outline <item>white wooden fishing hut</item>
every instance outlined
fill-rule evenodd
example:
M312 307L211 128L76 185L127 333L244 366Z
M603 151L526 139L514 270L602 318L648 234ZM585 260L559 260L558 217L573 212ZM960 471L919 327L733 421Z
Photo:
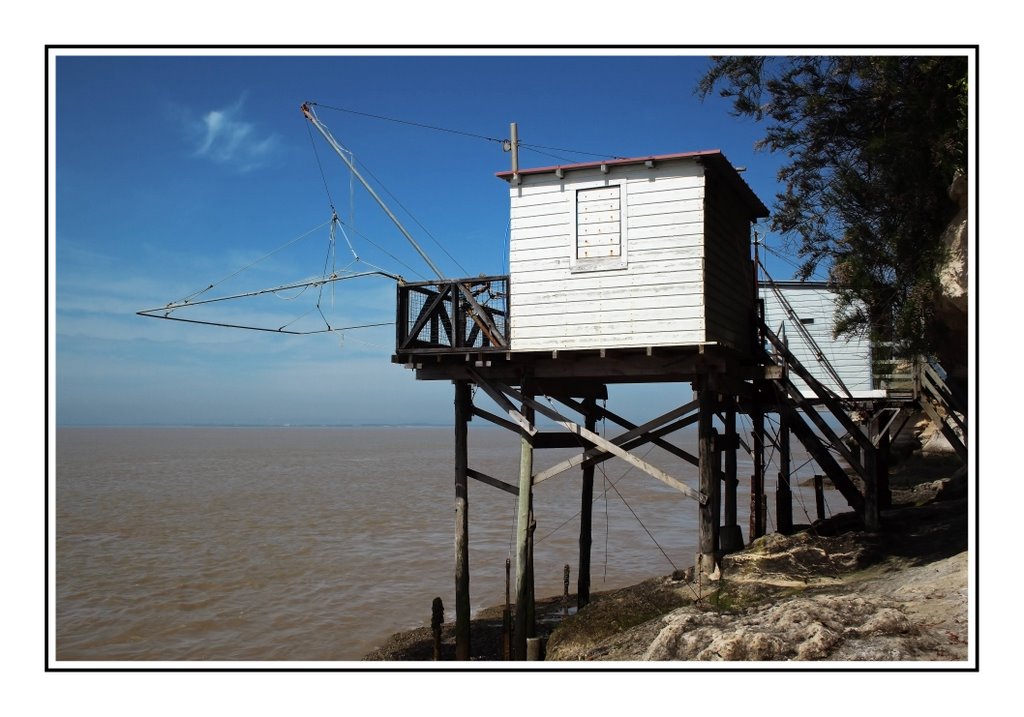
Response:
M825 282L761 281L760 296L763 303L764 322L779 336L784 339L795 358L813 374L815 378L834 393L857 399L882 399L887 397L887 392L877 384L874 368L873 348L869 339L862 335L835 336L838 293ZM793 382L805 398L816 399L817 395L801 378L795 377Z
M567 470L583 466L582 522L578 598L584 604L589 597L589 514L595 463L617 455L697 501L702 514L700 564L712 573L719 539L717 468L712 465L714 448L733 457L725 462L735 484L735 402L718 401L718 395L736 393L725 385L758 370L755 354L757 293L751 251L751 223L769 213L720 151L711 150L501 172L497 176L509 182L511 221L509 275L405 284L399 288L395 361L415 370L419 379L452 380L456 386L457 634L460 629L460 602L468 612L467 476L519 495L516 587L517 625L531 624L532 591L529 562L532 486ZM469 467L465 425L471 416L479 416L522 434L520 481L515 486ZM691 382L702 398L689 402L690 392L680 387L680 407L639 426L598 405L609 383ZM694 489L628 451L651 441L701 469L700 489ZM534 473L534 448L583 446L579 458ZM692 456L661 437L697 422L702 440L701 456ZM477 385L508 413L507 419L471 405L469 385ZM593 432L598 418L609 418L627 431L610 442ZM712 413L726 405L725 436L712 446ZM570 432L563 434L539 431L533 419L540 412ZM516 631L517 654L522 655L530 627ZM565 406L558 413L533 398L541 394ZM726 523L737 533L734 489ZM562 411L580 414L579 421L566 418Z
M737 518L737 413L750 416L752 464L749 538L758 538L766 531L765 414L778 416L775 522L780 533L793 530L789 459L790 434L796 437L869 530L877 530L887 494L886 456L892 428L916 406L893 401L873 384L871 346L832 337L835 297L822 285L770 282L759 287L751 225L769 212L720 150L709 150L525 169L518 168L516 125L512 125L512 170L496 174L510 187L509 275L446 279L359 171L307 102L301 109L438 277L414 284L378 269L374 273L398 279L394 362L415 371L416 379L452 381L455 390L456 658L470 659L469 522L468 478L517 496L515 629L512 654L523 660L535 631L532 562L534 485L567 472L582 471L577 605L588 604L590 589L591 512L596 464L619 457L697 503L698 516L697 580L718 574L721 556L745 544ZM915 373L911 398L931 415L966 462L966 398L944 384L940 370L924 361ZM482 473L471 465L467 423L477 417L514 432L521 445L516 483ZM609 384L653 382L679 385L679 406L637 425L601 404ZM632 452L651 443L697 469L695 487ZM193 297L139 314L183 321L170 313L191 306L276 291L283 287L195 302ZM577 448L573 457L536 470L534 452L548 448ZM668 440L673 433L696 423L697 456ZM475 385L500 408L500 415L472 403ZM600 419L623 430L611 439L595 432ZM316 285L364 274L324 276ZM559 428L541 431L537 413Z
M509 275L399 284L394 362L413 370L419 380L451 380L455 386L456 658L469 659L468 477L518 496L514 656L525 660L528 639L534 635L532 559L533 486L567 471L582 469L580 549L576 603L581 607L589 601L591 508L595 464L616 456L697 502L699 533L695 566L698 580L718 574L721 555L745 544L737 518L737 412L749 414L752 426L750 538L765 534L765 413L778 414L779 473L776 494L776 523L781 533L792 530L789 454L790 433L799 440L869 529L877 529L887 489L884 477L888 433L901 409L869 410L867 429L854 417L849 399L829 386L816 360L807 369L782 338L765 322L751 242L751 224L769 212L719 150L702 151L526 169L497 173L509 185L511 218ZM471 467L467 423L476 416L517 433L521 443L519 477L515 485ZM680 406L638 425L598 403L611 383L691 384L679 388ZM697 468L696 488L639 457L632 450L652 443ZM535 450L578 447L578 455L536 471ZM671 433L697 423L698 454L694 456L666 439ZM505 413L499 416L473 404L471 387L476 385ZM595 433L600 418L622 427L623 433L609 439ZM539 413L560 427L558 431L540 430L534 418ZM819 411L828 410L850 437L841 437ZM844 460L865 487L861 491L832 453Z

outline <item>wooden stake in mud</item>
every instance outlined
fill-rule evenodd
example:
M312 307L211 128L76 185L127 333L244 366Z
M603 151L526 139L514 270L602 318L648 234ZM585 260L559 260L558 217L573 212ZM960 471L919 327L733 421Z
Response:
M510 588L511 560L507 558L505 564L505 604L503 612L503 651L502 656L503 660L507 661L511 660L512 626L511 613Z
M817 474L814 477L814 486L815 496L816 514L817 520L821 521L825 519L825 506L823 488L823 484L824 476Z
M433 640L433 661L441 661L441 643L442 629L444 621L444 609L441 597L435 597L432 603L432 610L431 625Z
M577 610L582 609L590 602L590 592L592 532L592 513L595 464L585 462L582 473L581 506L577 600ZM592 432L596 431L597 418L596 413L596 400L588 397L583 403L585 410L585 428Z
M564 565L563 582L563 618L568 617L569 601L570 567L568 563Z
M530 589L529 575L530 571L529 556L530 530L532 519L532 484L534 441L533 436L524 430L521 434L521 447L516 540L517 544L516 585L516 612L513 637L513 652L516 660L526 660L527 638L532 636L528 618L533 612L533 595ZM534 419L534 412L532 408L524 404L521 413L532 426Z
M455 635L457 660L470 660L470 593L468 495L467 477L468 461L468 425L472 412L470 386L469 381L459 380L455 382L455 510L456 514L455 537L456 548L455 563L456 623Z

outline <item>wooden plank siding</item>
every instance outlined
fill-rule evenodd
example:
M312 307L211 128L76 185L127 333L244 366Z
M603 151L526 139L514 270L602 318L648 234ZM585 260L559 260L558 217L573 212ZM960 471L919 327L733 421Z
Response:
M735 210L740 204L733 187L709 170L706 182L705 259L705 271L707 339L729 345L744 353L750 350L755 290L752 260L750 250L750 220L747 214Z
M703 167L693 160L671 163L650 169L641 165L615 168L605 175L598 168L575 171L560 180L553 174L526 176L522 185L511 187L510 282L511 304L511 345L513 351L540 351L579 348L615 348L699 344L705 341L705 295L703 291L705 195ZM586 189L587 216L578 224L577 192ZM602 204L614 201L615 192L600 192L601 187L618 187L618 209ZM624 218L622 235L617 234L618 219ZM590 231L596 225L603 231Z
M798 284L783 282L776 284L796 315L795 321L814 322L802 324L827 361L831 364L855 398L879 396L873 385L871 345L865 337L833 338L835 322L836 294L821 283ZM784 328L790 351L816 379L830 389L842 395L839 385L815 355L815 351L788 315L781 301L771 288L762 286L760 292L765 302L765 317L767 326L781 337L780 329ZM798 376L791 375L792 381L804 397L814 398L814 394Z

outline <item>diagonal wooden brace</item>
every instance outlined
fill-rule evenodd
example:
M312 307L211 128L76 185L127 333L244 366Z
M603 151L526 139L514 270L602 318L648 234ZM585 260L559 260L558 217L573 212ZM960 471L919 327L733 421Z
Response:
M662 425L691 412L698 406L697 402L692 402L675 409L644 424L611 439L612 443L619 447L637 437L645 436ZM610 452L600 448L593 448L571 457L539 473L534 476L534 485L580 465L589 459L607 456ZM645 441L638 444L642 445Z
M467 368L467 371L475 383L489 395L501 408L505 410L511 419L524 431L531 436L537 434L537 428L525 417L520 412L506 397L503 393L490 384L477 372L471 368Z
M673 431L664 431L658 430L651 433L652 437L649 442L653 442L658 447L693 465L698 465L698 459L675 445L662 439L661 435L666 435ZM601 416L628 430L636 429L637 425L597 404L593 409ZM581 414L585 414L585 408L578 402L568 398L554 395L555 399ZM684 423L678 426L677 430L692 422L696 422L696 416ZM693 401L687 406L695 406ZM600 462L599 458L593 462ZM637 442L636 446L643 444Z
M605 438L569 420L553 409L525 396L518 391L500 382L494 382L494 388L511 398L534 409L570 431L582 437L596 446L624 460L655 478L703 504L707 503L709 497L695 490L656 467L631 454Z

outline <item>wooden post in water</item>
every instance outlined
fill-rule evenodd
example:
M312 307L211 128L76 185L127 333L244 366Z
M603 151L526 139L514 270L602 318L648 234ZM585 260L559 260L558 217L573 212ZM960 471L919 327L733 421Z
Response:
M433 661L441 661L441 652L442 632L444 620L444 609L441 597L434 597L432 604L431 626L433 641Z
M568 617L569 603L570 566L567 562L564 566L563 579L563 619Z
M790 427L785 413L780 413L780 423L778 435L779 447L779 469L776 493L776 519L778 532L789 536L793 531L791 477Z
M533 611L532 605L533 599L529 578L530 530L532 519L532 485L534 438L523 430L521 434L521 444L516 541L517 545L516 584L516 612L514 628L513 653L516 660L526 660L527 638L532 636L528 620ZM524 403L521 413L532 426L534 419L534 410ZM528 396L524 385L523 394Z
M457 660L470 660L470 590L468 489L467 483L468 463L468 423L472 414L472 405L470 383L464 380L456 380L455 385L455 509L456 516L455 535L455 579L456 603L455 654Z
M577 600L577 610L581 609L589 603L590 593L592 533L592 518L593 496L595 465L591 464L583 466L582 473L581 506ZM592 432L596 431L597 418L596 413L596 399L588 398L582 401L586 411L584 416L586 429Z
M699 401L698 414L698 455L699 491L709 499L699 507L698 524L698 551L696 570L703 584L703 576L710 575L716 572L716 553L718 542L718 502L715 498L719 481L716 456L714 450L714 435L713 420L716 404L716 394L707 388L707 380L705 376L696 387Z
M505 565L505 605L503 611L503 646L502 659L509 662L512 658L512 625L511 612L510 589L511 560L507 557Z

